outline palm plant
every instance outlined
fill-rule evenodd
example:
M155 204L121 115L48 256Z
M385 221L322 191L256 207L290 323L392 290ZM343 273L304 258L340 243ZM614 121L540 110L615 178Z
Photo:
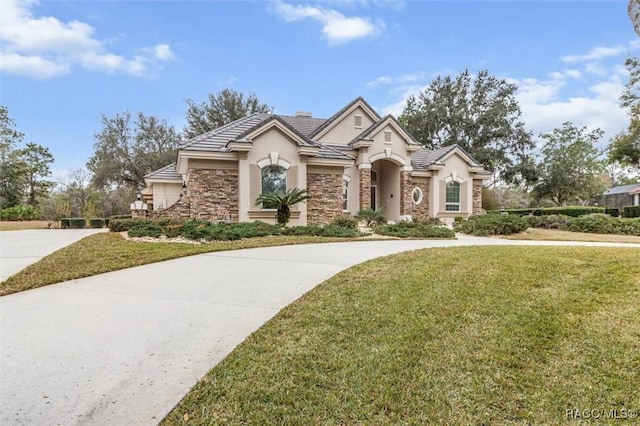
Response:
M293 188L285 192L277 191L272 193L260 194L256 200L255 204L256 206L261 205L265 208L273 208L277 209L277 222L282 225L286 225L291 217L290 207L298 203L310 198L306 189Z

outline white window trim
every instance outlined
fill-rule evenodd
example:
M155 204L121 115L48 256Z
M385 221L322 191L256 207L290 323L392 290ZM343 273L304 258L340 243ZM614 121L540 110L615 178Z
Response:
M446 199L447 193L445 185L445 212L461 212L461 201L462 195L461 190L461 186L464 181L458 176L456 176L454 171L451 176L444 179L446 184L454 182L458 184L458 202L447 202ZM449 210L448 208L449 206L457 208L454 210Z
M411 199L414 205L418 205L423 201L424 195L422 190L418 187L414 187L411 193ZM419 193L419 197L417 201L415 200L414 195L414 193L417 191Z

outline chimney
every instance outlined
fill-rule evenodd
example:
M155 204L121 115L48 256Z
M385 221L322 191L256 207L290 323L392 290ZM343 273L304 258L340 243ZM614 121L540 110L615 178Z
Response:
M297 117L311 118L312 116L312 112L302 111L297 111L295 115Z

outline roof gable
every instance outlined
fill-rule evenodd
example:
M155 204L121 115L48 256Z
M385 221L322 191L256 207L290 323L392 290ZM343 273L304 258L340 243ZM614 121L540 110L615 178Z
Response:
M412 164L414 168L421 169L426 168L431 165L443 165L447 158L448 158L455 154L459 155L464 160L465 160L470 167L480 168L484 167L461 147L456 144L446 146L435 150L423 149L416 152L412 155Z
M361 96L352 101L318 127L310 136L311 139L317 140L326 134L340 123L355 110L359 108L366 114L367 114L372 121L376 122L381 118L378 114Z
M299 146L312 146L313 144L308 137L299 132L297 129L292 126L288 122L278 115L272 115L253 127L240 134L235 140L246 140L250 141L262 134L274 128L279 130L292 140Z
M371 140L378 133L384 129L388 125L394 128L394 130L404 138L407 144L414 145L421 145L401 124L395 117L389 114L377 121L350 142L349 145L353 145L356 141L363 140Z

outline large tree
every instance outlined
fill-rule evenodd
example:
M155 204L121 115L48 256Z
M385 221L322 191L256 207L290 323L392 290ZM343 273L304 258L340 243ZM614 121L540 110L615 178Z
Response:
M491 75L486 70L480 71L475 77L466 69L454 78L447 76L437 76L426 89L408 99L399 120L425 147L433 149L458 143L497 177L509 182L530 184L535 181L537 176L530 153L534 146L531 133L525 130L523 122L520 121L521 111L515 97L516 85Z
M632 167L640 171L640 59L636 57L631 57L626 60L625 64L629 71L629 80L620 98L622 107L626 109L629 115L629 123L628 128L617 135L611 141L609 147L609 158L613 161L619 162L623 165Z
M92 184L99 189L127 188L134 189L144 185L144 175L170 163L175 158L175 152L181 141L181 136L175 129L164 120L138 113L136 121L131 124L131 115L129 111L112 117L102 116L102 130L95 135L94 153L86 167L93 173Z
M596 148L596 144L605 132L599 129L588 131L586 127L578 128L574 126L569 122L565 122L562 128L557 128L549 133L539 135L545 142L541 151L543 159L539 165L540 175L540 180L533 190L533 194L536 199L549 199L557 205L578 204L584 204L604 189L604 182L599 176L603 171L603 162L599 159L601 152Z
M17 146L22 140L24 135L16 129L15 121L9 117L8 108L4 106L0 106L0 209L17 205L21 203L24 192L24 169L25 165L21 157Z
M197 103L191 99L186 99L185 101L188 107L186 114L187 125L183 132L185 137L189 139L212 130L231 122L257 112L266 113L270 112L272 108L258 99L255 94L251 93L247 95L235 91L231 89L225 89L218 93L209 93L206 102Z
M54 162L54 158L49 149L33 142L28 142L24 148L19 150L19 154L24 164L24 179L26 188L27 204L35 206L39 203L39 198L46 196L55 183L45 179L51 176L51 171L49 165Z

